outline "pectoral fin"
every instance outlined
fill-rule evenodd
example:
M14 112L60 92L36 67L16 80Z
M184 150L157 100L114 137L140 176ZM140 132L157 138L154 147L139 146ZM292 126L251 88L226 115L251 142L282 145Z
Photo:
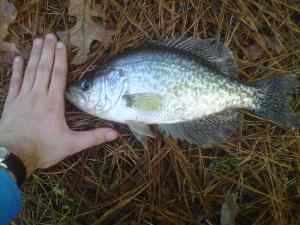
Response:
M134 94L124 95L125 100L126 98L127 106L132 108L136 108L143 111L159 111L161 108L161 96L157 94L149 93L141 93L137 94Z
M145 148L147 147L146 145L147 137L151 137L153 138L155 137L149 126L143 123L132 121L126 121L127 124L134 135L138 140L138 141L142 143Z

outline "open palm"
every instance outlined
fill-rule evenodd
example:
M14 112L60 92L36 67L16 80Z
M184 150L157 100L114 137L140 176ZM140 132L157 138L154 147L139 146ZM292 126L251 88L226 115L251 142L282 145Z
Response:
M117 134L114 130L107 128L101 128L90 131L76 132L72 130L68 127L65 119L64 94L66 84L67 66L67 55L65 46L60 42L57 43L56 37L52 34L48 34L45 39L35 39L29 61L25 71L24 70L24 62L21 57L17 57L14 62L10 86L3 113L0 122L0 146L4 146L21 158L24 162L29 174L38 168L45 168L53 165L66 157L89 147L117 138Z

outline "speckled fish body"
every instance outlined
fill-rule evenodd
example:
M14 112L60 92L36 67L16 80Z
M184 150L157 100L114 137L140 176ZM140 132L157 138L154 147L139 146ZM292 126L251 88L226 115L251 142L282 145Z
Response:
M261 82L260 84L250 86L242 84L234 78L237 74L236 66L231 51L219 43L212 40L202 40L196 41L191 39L183 42L155 44L127 51L112 58L105 64L101 66L84 79L72 85L67 94L68 99L84 111L104 119L128 124L136 136L152 136L151 131L147 128L147 124L158 124L163 131L176 138L183 139L195 144L203 145L217 143L225 140L237 126L239 114L236 109L244 108L255 112L259 115L273 119L277 122L286 124L280 116L275 116L272 107L265 100L270 97L270 102L275 101L281 103L281 96L276 100L272 99L274 89L289 86L295 80L294 76ZM202 141L206 138L212 141ZM284 97L287 93L282 93Z
M216 113L228 108L254 108L256 103L255 88L243 85L229 77L222 74L215 68L204 65L197 58L179 51L174 51L171 49L154 48L148 49L141 49L136 52L132 52L124 56L117 58L108 66L121 72L116 76L117 81L123 83L123 91L117 102L111 105L111 109L105 113L98 111L93 112L97 116L124 123L129 120L133 120L149 124L176 123L201 118L211 114ZM154 100L147 101L146 96L144 106L142 102L131 105L125 96L137 95L142 94L152 95ZM107 85L114 86L115 79L111 80L107 77ZM151 110L151 104L158 104L153 106L153 110ZM150 106L150 110L144 109ZM113 89L112 86L107 89ZM109 99L109 92L107 97Z

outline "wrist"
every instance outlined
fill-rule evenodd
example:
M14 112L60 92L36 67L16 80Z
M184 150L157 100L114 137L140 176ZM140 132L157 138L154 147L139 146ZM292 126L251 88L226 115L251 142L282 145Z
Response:
M31 175L35 169L37 169L37 157L31 152L21 147L17 147L16 145L11 145L6 142L0 142L0 147L3 147L7 149L8 153L11 153L17 157L21 162L24 166L26 170L27 177Z
M17 149L13 147L7 147L9 152L17 156L22 162L26 169L26 171L27 177L31 175L37 168L38 157L34 154L31 152L23 150L25 149L19 148ZM1 147L1 143L0 145Z
M9 151L6 147L0 146L0 168L3 169L7 170L12 174L16 181L18 186L21 187L21 186L25 180L26 179L27 171L25 166L21 159L14 154L10 152Z
M0 146L4 147L11 153L17 156L23 163L25 167L27 172L27 176L30 176L33 172L35 170L39 167L36 166L38 165L39 157L33 152L35 152L33 146L29 140L25 140L25 138L16 138L13 134L9 132L5 132L2 130L0 130Z

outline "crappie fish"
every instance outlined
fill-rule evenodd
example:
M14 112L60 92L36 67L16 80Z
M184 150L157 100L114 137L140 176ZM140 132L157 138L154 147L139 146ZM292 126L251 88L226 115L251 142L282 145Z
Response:
M295 75L280 76L273 79L260 81L251 86L240 83L236 78L238 73L232 52L221 43L213 39L202 40L189 38L162 42L152 42L140 47L126 51L113 57L107 62L91 72L83 79L72 84L68 89L66 95L67 99L82 110L103 119L127 124L137 138L144 143L146 136L154 136L148 125L157 124L161 131L174 138L184 140L203 147L223 142L230 137L239 125L239 109L247 109L264 118L269 119L284 127L300 127L299 121L289 104L290 96L296 88L297 80Z

